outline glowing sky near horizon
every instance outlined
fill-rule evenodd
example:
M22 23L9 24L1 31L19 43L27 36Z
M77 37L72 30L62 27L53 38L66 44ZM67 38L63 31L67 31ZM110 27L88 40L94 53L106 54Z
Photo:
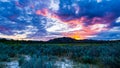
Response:
M0 38L4 38L20 40L47 40L60 37L69 37L80 40L83 39L90 39L105 40L120 39L120 4L120 0L0 0Z

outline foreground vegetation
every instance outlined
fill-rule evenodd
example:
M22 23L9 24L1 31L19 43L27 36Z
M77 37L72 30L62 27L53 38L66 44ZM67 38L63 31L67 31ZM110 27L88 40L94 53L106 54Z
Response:
M40 68L38 67L47 68L56 68L58 67L54 67L53 63L57 61L57 60L61 60L65 58L69 59L77 63L86 64L91 64L99 66L97 67L100 68L115 68L120 67L120 42L118 41L98 42L90 43L91 42L86 43L82 42L83 43L55 43L57 44L52 43L48 43L34 42L16 41L11 41L1 40L0 43L0 62L9 62L13 60L18 60L20 64L19 65L23 68ZM30 58L29 63L23 56L23 55L27 55L31 57L31 60ZM80 67L76 66L78 67L73 67L75 68ZM47 64L44 63L48 62L47 63ZM2 66L0 67L1 68Z

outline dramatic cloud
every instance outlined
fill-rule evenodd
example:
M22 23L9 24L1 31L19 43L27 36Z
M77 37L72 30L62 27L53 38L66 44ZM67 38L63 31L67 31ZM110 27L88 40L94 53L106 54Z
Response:
M119 10L120 4L119 6L120 2L119 0L0 0L0 37L3 38L15 39L24 40L22 39L29 40L48 40L53 38L62 37L69 37L77 39L99 39L104 40L119 39L120 37L120 13L120 8Z

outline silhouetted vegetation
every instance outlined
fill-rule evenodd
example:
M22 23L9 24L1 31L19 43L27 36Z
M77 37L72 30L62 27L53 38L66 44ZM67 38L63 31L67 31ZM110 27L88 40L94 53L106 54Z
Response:
M52 43L56 41L55 40L51 42L51 40L47 42L31 41L19 41L9 40L1 39L0 42L0 62L5 61L10 61L12 57L13 58L19 58L20 65L24 68L26 67L23 67L34 63L36 64L33 64L37 66L40 65L36 62L43 63L44 65L42 66L48 66L48 65L44 63L46 59L47 61L51 60L51 56L62 58L62 57L66 57L76 62L83 63L87 64L87 63L91 64L95 64L103 67L104 68L108 67L109 68L113 68L120 67L120 41L97 41L96 43L93 39L91 44L90 40L75 43L75 40L72 44L73 39L72 41L70 41L71 39L64 41L63 38L61 43L59 38L59 41L58 38L56 43ZM31 59L29 63L23 60L24 59L20 56L22 55L28 55L34 58L32 59ZM51 62L47 64L51 65L48 67L51 68L53 67L52 62ZM46 58L44 57L41 56L46 56ZM66 42L68 41L69 43ZM32 68L32 66L30 67ZM36 60L37 58L37 61Z

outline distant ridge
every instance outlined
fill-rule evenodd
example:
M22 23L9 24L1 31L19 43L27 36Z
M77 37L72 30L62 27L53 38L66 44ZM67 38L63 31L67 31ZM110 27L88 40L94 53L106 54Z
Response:
M72 38L66 37L60 37L62 38L58 38L52 39L48 41L38 41L32 40L34 41L30 40L16 40L10 39L0 38L0 42L6 42L4 41L11 42L16 42L29 43L102 43L115 42L120 42L120 40L92 40L90 39L78 40Z
M98 43L105 42L114 41L112 42L116 41L118 42L119 41L120 41L120 40L95 40L90 39L78 40L72 38L66 37L61 37L63 38L58 38L52 39L46 42L49 43Z
M63 38L58 38L52 39L46 42L51 43L70 43L78 41L72 38L66 37L61 37Z

